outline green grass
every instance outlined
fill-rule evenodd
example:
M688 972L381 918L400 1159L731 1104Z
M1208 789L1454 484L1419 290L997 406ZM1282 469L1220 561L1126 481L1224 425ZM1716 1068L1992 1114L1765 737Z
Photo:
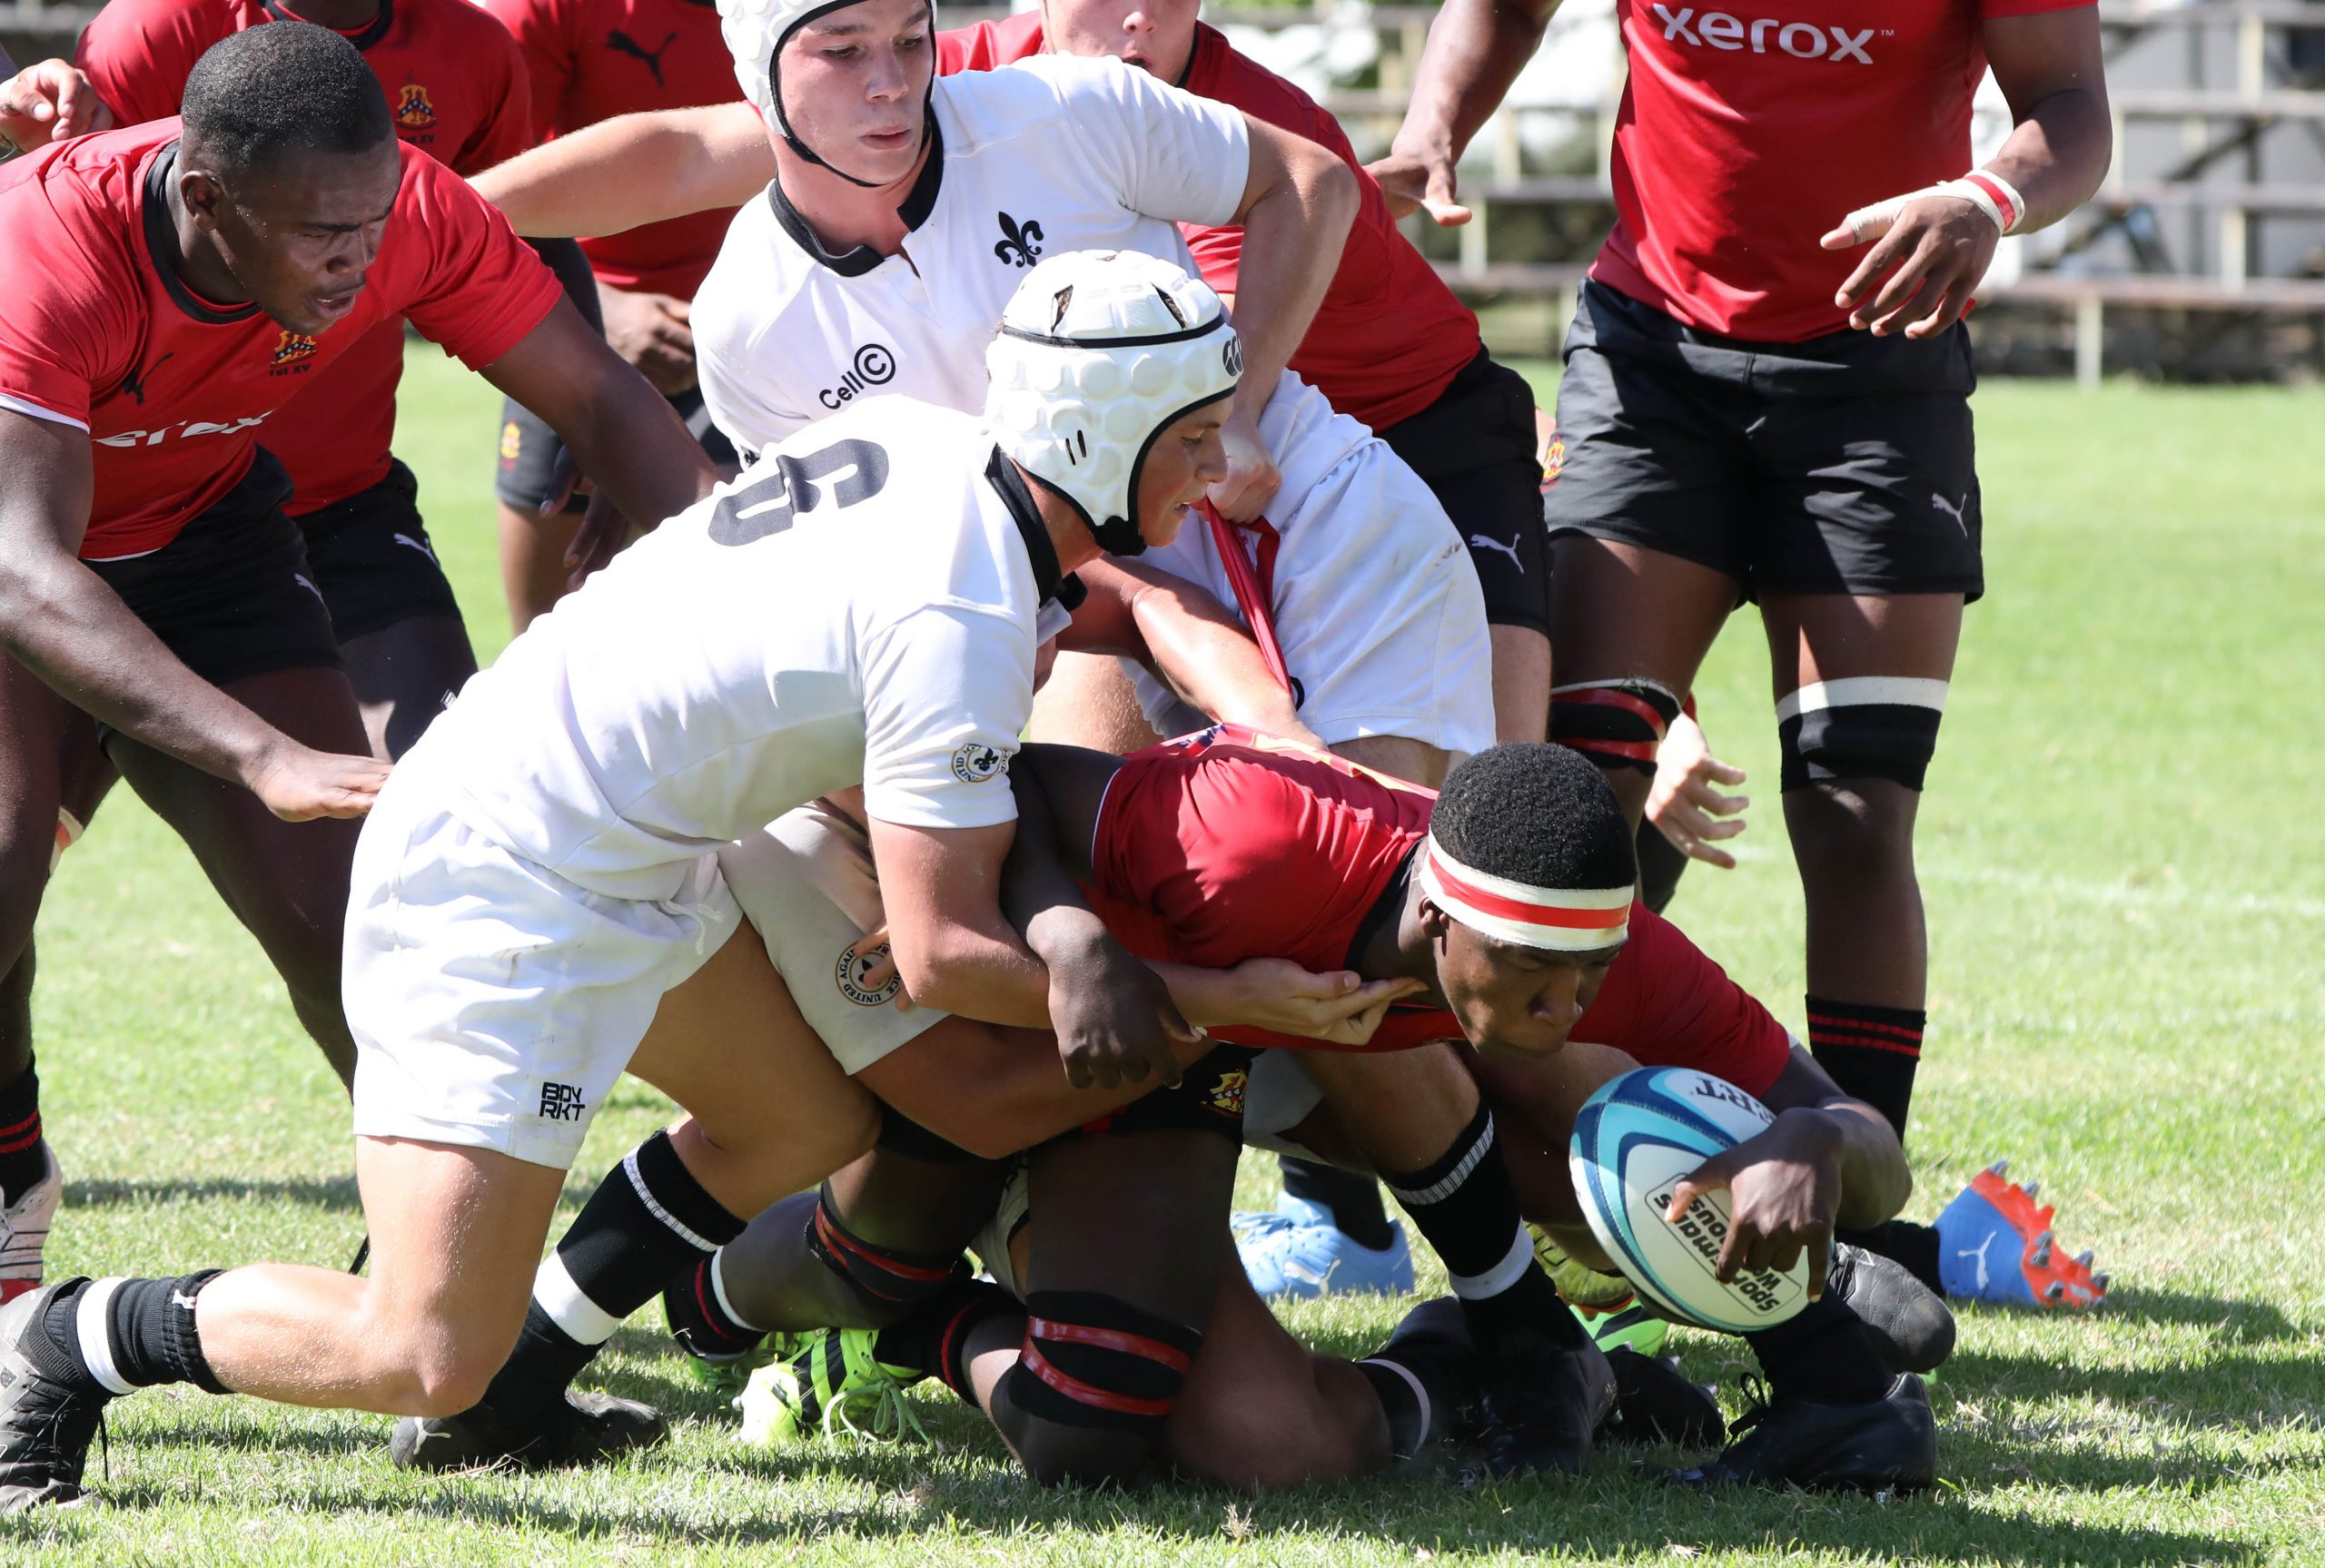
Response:
M1914 1503L1675 1494L1633 1478L1626 1456L1603 1455L1583 1479L1467 1489L1434 1475L1242 1499L1196 1488L1130 1495L1042 1494L1016 1479L996 1442L943 1395L926 1402L945 1449L746 1455L641 1318L607 1361L608 1384L691 1416L669 1449L599 1474L410 1481L386 1464L384 1421L165 1392L116 1406L108 1507L0 1523L5 1563L834 1563L1407 1564L1444 1559L2022 1563L2325 1562L2325 1101L2313 1062L2325 1007L2325 833L2314 812L2319 679L2325 672L2324 394L1995 384L1980 394L1992 597L1975 608L1922 821L1923 862L1934 935L1933 1028L1913 1142L1922 1216L1998 1153L2059 1202L2065 1242L2099 1247L2117 1292L2103 1316L2074 1321L1972 1311L1934 1394L1944 1431L1942 1489ZM124 795L64 864L43 924L39 1018L49 1122L71 1178L54 1269L143 1272L269 1257L341 1263L359 1237L342 1102L260 958L165 832ZM1801 994L1798 892L1776 819L1765 657L1748 615L1722 645L1698 688L1717 748L1750 769L1758 801L1737 872L1692 873L1675 912L1705 946L1796 1024ZM481 384L425 349L415 357L401 441L483 646L505 636L490 532L493 399ZM1360 1350L1400 1310L1378 1302L1296 1310L1293 1326L1328 1349ZM634 1085L610 1100L580 1165L584 1188L658 1112ZM1741 1365L1720 1340L1686 1336L1689 1369L1730 1398Z

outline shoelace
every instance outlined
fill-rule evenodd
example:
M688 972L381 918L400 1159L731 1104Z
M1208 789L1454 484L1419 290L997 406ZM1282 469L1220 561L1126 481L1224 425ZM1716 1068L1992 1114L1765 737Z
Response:
M1746 1409L1729 1425L1729 1438L1733 1441L1766 1419L1772 1413L1774 1400L1765 1382L1758 1375L1746 1373L1740 1378L1739 1384L1748 1402Z
M882 1375L868 1387L853 1390L834 1400L824 1412L821 1426L826 1438L844 1435L852 1438L885 1439L892 1435L900 1438L908 1432L914 1439L925 1443L931 1440L901 1386ZM860 1425L849 1409L857 1403L869 1403L868 1421Z

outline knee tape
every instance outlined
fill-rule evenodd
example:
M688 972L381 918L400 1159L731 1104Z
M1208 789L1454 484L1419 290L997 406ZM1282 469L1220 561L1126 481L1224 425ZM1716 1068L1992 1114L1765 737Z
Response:
M1948 686L1945 681L1915 677L1859 676L1813 683L1786 695L1776 705L1782 761L1781 789L1788 793L1818 783L1855 778L1880 778L1919 791L1934 748Z
M949 1257L921 1255L876 1246L852 1234L833 1213L827 1187L817 1204L806 1240L810 1253L858 1292L876 1302L910 1306L933 1297L957 1277L966 1277L966 1262L956 1255Z
M1554 686L1549 718L1549 739L1583 753L1603 768L1628 767L1653 775L1657 751L1670 725L1683 709L1680 698L1663 685L1642 676Z
M1110 1296L1088 1292L1037 1291L1026 1297L1027 1327L1018 1361L1004 1379L1011 1402L1027 1415L1063 1425L1158 1435L1175 1404L1202 1337L1200 1331L1156 1317Z

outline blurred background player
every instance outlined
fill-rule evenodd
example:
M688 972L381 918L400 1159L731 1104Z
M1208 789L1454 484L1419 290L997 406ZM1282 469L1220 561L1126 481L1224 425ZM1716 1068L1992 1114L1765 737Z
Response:
M1727 614L1745 598L1761 606L1779 723L1784 808L1807 905L1806 1014L1812 1050L1843 1089L1878 1107L1903 1136L1926 1020L1927 942L1912 847L1919 796L1935 743L1966 604L1984 591L1969 394L1974 380L1964 315L2002 236L2056 222L2094 192L2110 162L2111 136L2097 13L2088 0L1924 0L1872 25L1846 6L1818 7L1729 36L1708 13L1624 5L1619 14L1629 69L1611 158L1618 222L1596 261L1568 339L1556 417L1564 468L1545 505L1555 553L1553 735L1605 766L1634 819L1646 802L1654 753ZM1556 0L1450 0L1433 25L1405 122L1376 173L1403 211L1422 204L1440 223L1467 222L1454 186L1457 158L1539 42ZM2097 1297L2088 1270L2036 1229L2015 1236L2026 1267L1995 1287L1996 1297L2084 1306ZM1969 167L1971 96L1990 64L2016 127L1984 168ZM1895 1226L1870 1240L1937 1287L1943 1242L1929 1227Z
M232 35L207 53L187 84L188 125L172 120L56 144L0 173L0 244L52 260L0 301L0 958L9 966L0 1027L0 1159L12 1233L36 1238L6 1255L15 1287L40 1277L39 1244L57 1198L56 1165L43 1142L31 1040L29 938L69 807L107 758L183 839L284 980L301 1021L344 1081L354 1060L340 998L341 936L355 824L301 821L362 815L381 778L299 528L281 510L290 488L280 463L256 445L259 426L379 323L401 314L557 422L607 482L640 507L678 505L710 483L709 468L660 401L558 298L554 281L488 207L431 158L398 146L378 83L351 44L322 28L289 23Z
M715 6L707 0L478 0L517 40L530 84L531 142L538 143L625 113L732 102L737 93ZM673 404L717 468L729 473L740 465L734 447L709 420L698 386L690 319L691 301L718 253L732 208L706 211L580 242L596 285L600 317L609 344ZM519 631L566 591L570 569L565 560L583 505L565 493L571 480L553 432L520 405L510 401L502 409L497 480L503 584L514 629Z

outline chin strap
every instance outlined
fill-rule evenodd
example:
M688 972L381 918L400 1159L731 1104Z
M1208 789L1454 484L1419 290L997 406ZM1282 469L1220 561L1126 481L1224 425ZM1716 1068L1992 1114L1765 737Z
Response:
M806 144L792 129L783 107L778 68L771 66L769 74L769 93L777 131L789 148L804 161L826 170L844 181L861 189L881 189L885 182L863 180L837 168ZM924 134L922 147L925 149L934 128L933 109L935 81L933 76L924 102Z
M1114 515L1102 524L1090 522L1085 516L1083 524L1102 549L1112 556L1133 557L1143 554L1148 545L1136 524L1128 518Z

